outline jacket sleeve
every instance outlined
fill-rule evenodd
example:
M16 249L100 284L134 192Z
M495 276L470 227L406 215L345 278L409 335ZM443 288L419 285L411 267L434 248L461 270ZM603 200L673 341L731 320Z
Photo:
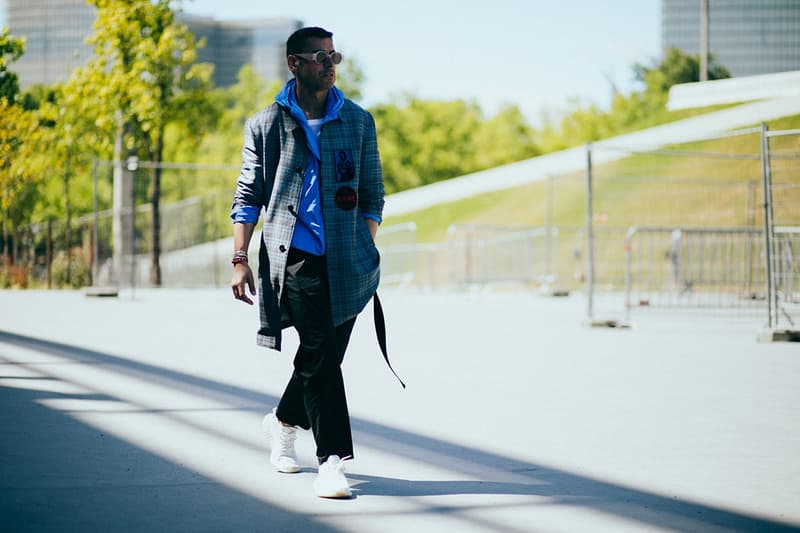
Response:
M364 135L361 153L359 184L359 207L363 216L381 222L384 204L384 185L374 120L371 114L365 111L364 122Z
M261 209L264 203L263 167L264 163L263 144L263 135L257 125L255 116L246 122L244 130L244 139L242 151L242 164L236 187L231 213L231 218L236 222L245 222L256 223Z

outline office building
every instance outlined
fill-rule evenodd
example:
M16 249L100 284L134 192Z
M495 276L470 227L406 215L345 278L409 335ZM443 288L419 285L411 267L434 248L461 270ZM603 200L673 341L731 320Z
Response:
M91 48L84 42L91 32L95 17L94 8L88 5L85 0L7 0L7 12L6 19L12 35L25 38L26 42L24 55L9 67L18 74L20 84L23 88L36 83L48 84L57 81L64 81L75 67L85 64L91 55Z
M708 0L709 50L714 53L717 61L728 69L734 77L800 70L800 0ZM700 53L701 13L701 0L662 0L662 48L664 52L671 47L676 47L687 53L695 55Z
M287 37L294 31L302 26L300 21L292 19L265 19L245 22L233 21L219 21L212 18L181 14L180 21L188 26L197 39L205 39L205 46L198 48L198 62L207 62L215 65L214 81L217 86L227 86L236 83L238 71L246 64L251 64L258 75L267 80L285 81L289 79L290 73L286 67L285 44Z
M18 74L21 87L65 81L74 68L86 64L92 55L92 48L84 42L92 32L96 10L84 0L6 0L6 20L13 36L26 38L26 53L10 67ZM290 76L285 59L285 40L290 33L301 26L300 21L292 19L269 19L243 22L223 21L181 13L178 20L187 25L196 38L205 38L206 45L198 50L198 61L215 64L214 82L218 86L234 85L239 70L246 64L251 63L259 75L268 80L286 81Z

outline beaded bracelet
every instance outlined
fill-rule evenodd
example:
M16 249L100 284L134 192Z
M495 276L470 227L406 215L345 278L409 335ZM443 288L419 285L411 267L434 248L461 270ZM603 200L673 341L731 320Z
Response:
M248 263L248 255L247 251L235 251L231 263L234 265L241 263Z

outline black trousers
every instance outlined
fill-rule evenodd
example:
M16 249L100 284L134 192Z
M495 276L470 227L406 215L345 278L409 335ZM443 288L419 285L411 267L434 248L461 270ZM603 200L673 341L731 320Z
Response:
M325 258L291 248L288 257L281 305L289 316L298 332L300 344L294 359L294 371L278 405L276 414L280 421L306 429L312 429L317 447L317 456L321 464L331 455L337 455L343 458L353 456L352 437L341 366L356 318L334 327L332 320Z

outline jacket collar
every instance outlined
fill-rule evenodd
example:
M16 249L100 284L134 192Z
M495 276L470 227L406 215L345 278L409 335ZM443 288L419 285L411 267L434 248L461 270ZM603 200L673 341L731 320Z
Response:
M299 121L304 118L300 109L296 102L295 95L296 80L291 78L276 96L276 103L281 107L284 117L284 129L288 132L302 126ZM326 114L324 118L325 122L336 120L343 120L344 118L340 112L344 105L345 99L343 93L335 86L329 90Z

